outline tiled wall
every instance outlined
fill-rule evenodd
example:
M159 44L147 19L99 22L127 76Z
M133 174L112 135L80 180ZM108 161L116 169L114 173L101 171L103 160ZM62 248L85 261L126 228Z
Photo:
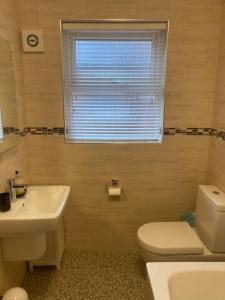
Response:
M20 48L19 35L19 31L17 21L17 14L15 4L13 0L0 0L0 37L12 42L14 49L13 53L15 61L15 69L16 81L17 95L18 103L20 104L19 108L20 116L20 126L24 126L25 122L24 105L23 98L23 81L22 60ZM6 182L7 178L12 177L14 174L15 169L20 169L23 173L25 177L25 180L28 180L28 161L26 157L26 142L23 138L23 142L19 145L8 151L0 155L0 192L5 191L6 187ZM0 254L0 296L9 287L19 285L25 273L25 263L5 263L1 261L1 252Z
M213 126L219 130L225 132L225 83L224 85L225 79L225 4L223 7L223 23L221 37L221 43L219 59L218 69L216 90L216 94L214 106L213 121ZM225 192L225 141L217 139L212 139L210 145L209 166L209 170L208 181L213 184L217 185L219 187Z
M209 141L209 135L193 136L177 134L173 136L165 136L163 144L125 145L105 145L65 144L62 135L32 135L28 137L31 180L32 184L71 184L72 190L69 205L65 216L67 248L135 248L135 236L137 228L142 224L149 221L178 219L184 210L194 207L197 185L207 183L207 172ZM222 0L122 0L118 1L80 0L17 0L21 29L38 28L43 29L45 52L41 54L23 54L23 64L25 91L27 127L63 127L63 101L59 19L127 18L142 19L169 19L170 23L165 120L165 128L211 128L211 115L214 97L222 13ZM112 177L118 177L125 191L120 202L109 202L105 190L105 185Z

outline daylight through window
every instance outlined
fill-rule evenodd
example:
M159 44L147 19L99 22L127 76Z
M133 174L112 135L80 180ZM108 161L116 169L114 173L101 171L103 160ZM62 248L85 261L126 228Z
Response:
M162 138L165 68L166 45L167 29L144 29L134 29L134 24L130 30L121 28L122 29L104 29L104 22L99 29L76 29L76 22L73 28L63 29L63 51L64 73L65 116L66 134L66 142L97 142L101 143L108 142L160 142Z

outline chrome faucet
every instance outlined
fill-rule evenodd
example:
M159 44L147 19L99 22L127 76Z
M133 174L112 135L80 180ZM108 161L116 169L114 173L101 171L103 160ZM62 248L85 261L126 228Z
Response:
M15 202L17 199L16 192L16 188L22 188L27 189L28 187L28 185L26 184L15 184L15 180L14 178L10 178L9 180L8 178L8 188L10 195L11 202Z

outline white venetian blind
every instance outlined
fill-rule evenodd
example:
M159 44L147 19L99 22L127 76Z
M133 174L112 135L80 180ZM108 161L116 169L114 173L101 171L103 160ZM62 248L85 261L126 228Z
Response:
M130 142L161 141L162 134L163 112L165 69L166 29L130 30L87 30L63 29L64 90L65 98L65 113L66 141L71 142Z
M4 132L3 128L2 115L1 106L0 108L0 143L3 143L4 141Z

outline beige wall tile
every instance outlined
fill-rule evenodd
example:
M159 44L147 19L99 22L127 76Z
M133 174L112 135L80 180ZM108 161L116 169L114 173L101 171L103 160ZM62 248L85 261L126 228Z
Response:
M138 18L138 1L130 1L132 2L126 1L89 1L91 2L87 2L87 13L88 18L93 19L100 19L115 18L119 19L121 18L134 19Z
M104 145L64 144L63 137L48 136L50 137L29 136L28 140L29 146L29 159L33 184L50 183L62 183L71 185L71 195L65 217L67 248L135 248L136 228L147 221L178 220L183 211L194 207L197 188L199 184L206 183L207 176L209 137L173 136L165 137L162 144L126 145ZM109 0L105 1L93 0L83 1L39 0L29 3L23 0L21 10L25 16L20 27L29 27L31 20L31 10L35 15L35 19L44 32L45 53L41 54L23 54L23 66L25 82L25 92L27 111L27 125L32 126L63 126L63 100L59 24L60 19L130 18L147 19L169 19L170 23L165 120L165 127L211 127L212 113L216 79L217 59L219 47L222 11L222 2L218 0L179 0L129 1L125 0L115 1ZM109 202L104 185L114 177L118 177L124 189L120 202Z
M210 146L209 164L208 177L208 182L209 184L213 184L217 186L224 192L225 192L225 164L224 160L225 154L225 148L224 141L217 140L212 138Z
M225 131L225 88L224 84L225 72L225 63L224 58L225 54L225 50L224 46L225 42L225 5L223 5L223 22L222 27L223 29L221 35L221 45L219 59L217 78L216 91L216 95L214 104L213 123L213 127L219 130ZM224 142L216 139L212 139L210 145L209 159L208 180L209 184L215 184L225 192L225 167L224 163L225 159L225 147Z
M12 43L15 66L15 73L18 105L19 109L19 121L21 128L25 123L25 111L23 87L23 76L22 59L20 47L19 30L17 21L16 6L15 1L11 0L0 0L0 37L6 39ZM22 143L0 155L0 172L1 176L0 187L0 192L6 191L7 187L7 179L14 176L15 170L20 169L25 179L28 183L29 174L28 160L26 146L26 139L23 139ZM7 263L3 261L0 252L0 295L2 295L8 288L19 285L23 279L26 271L26 267L25 263Z

